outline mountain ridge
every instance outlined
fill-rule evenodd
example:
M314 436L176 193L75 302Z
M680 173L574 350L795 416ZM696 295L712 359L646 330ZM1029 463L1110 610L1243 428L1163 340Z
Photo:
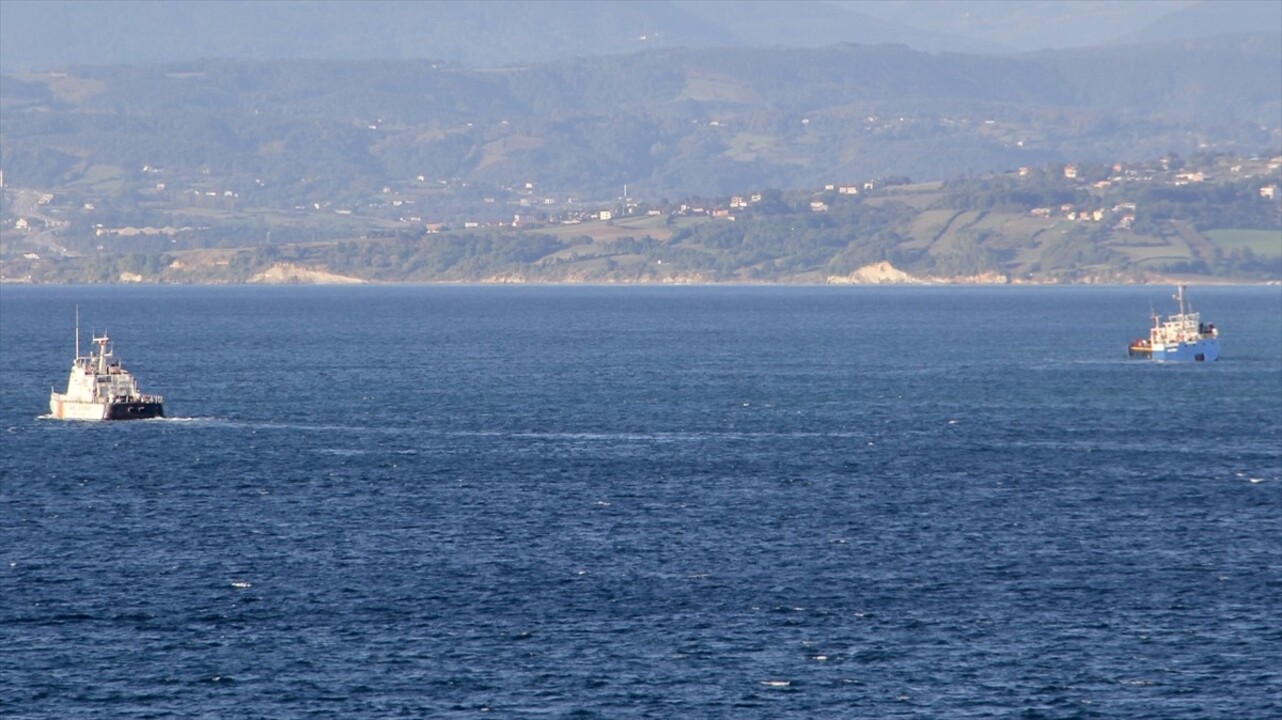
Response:
M854 178L903 175L923 180L1053 161L1150 158L1169 151L1254 151L1282 144L1282 36L1257 36L1093 50L1046 51L1012 56L932 55L893 45L842 45L819 49L680 49L481 71L429 61L196 61L158 66L72 66L63 72L0 77L0 130L6 140L0 160L8 181L21 187L77 183L95 166L165 168L171 180L190 187L199 177L220 178L224 189L275 196L275 203L305 200L319 181L355 198L390 181L424 177L508 186L532 182L553 192L598 197L626 184L653 194L730 192L747 184L789 188Z
M904 44L929 53L1008 54L1046 49L1171 40L1184 37L1282 30L1277 3L1225 0L1210 3L1169 0L1130 2L1066 0L1027 0L1017 3L968 0L894 2L887 0L795 0L788 2L759 2L748 0L615 0L611 2L488 0L484 2L348 2L341 0L224 0L220 2L166 3L143 0L117 0L107 3L78 0L6 0L0 4L0 73L45 72L79 64L159 64L200 60L365 59L432 59L469 67L499 67L667 48L820 47L843 42Z

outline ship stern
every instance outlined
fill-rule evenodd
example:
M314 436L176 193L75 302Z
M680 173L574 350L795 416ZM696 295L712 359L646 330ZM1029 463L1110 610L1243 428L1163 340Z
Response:
M112 420L151 419L165 417L162 403L156 402L128 402L126 403L114 403L108 406L104 419Z

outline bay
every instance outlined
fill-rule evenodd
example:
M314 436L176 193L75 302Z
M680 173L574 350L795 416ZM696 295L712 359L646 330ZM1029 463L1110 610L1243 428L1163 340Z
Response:
M0 712L4 717L819 717L1273 717L1282 708L1282 290L1276 287L1193 287L1193 304L1222 331L1223 359L1203 366L1129 361L1125 344L1147 330L1149 308L1170 311L1170 287L0 287ZM166 395L167 420L115 424L64 423L46 418L49 386L65 384L77 304L85 332L105 329L144 390Z

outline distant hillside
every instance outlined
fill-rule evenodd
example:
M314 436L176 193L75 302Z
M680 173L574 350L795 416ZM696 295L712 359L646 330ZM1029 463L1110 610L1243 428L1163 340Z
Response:
M506 220L426 224L386 215L431 202L430 194L384 191L380 202L355 208L311 207L290 211L238 207L222 195L178 208L154 201L156 224L123 227L94 221L101 216L78 197L6 190L6 201L23 212L0 246L0 282L334 283L373 282L595 283L732 282L795 283L1094 283L1282 280L1282 155L1259 159L1199 153L1187 159L1172 155L1148 163L1022 168L1015 173L920 184L873 181L784 193L774 189L753 189L728 197L686 198L658 204L627 198L590 207L545 208L530 202L536 195L528 190L501 202Z
M1024 0L1005 2L986 0L542 0L533 3L514 0L403 2L392 0L223 0L203 2L163 2L152 0L5 0L0 3L0 72L12 74L53 70L75 64L155 64L203 60L435 60L471 67L497 67L659 49L822 47L840 43L899 44L927 52L997 53L1207 37L1218 34L1282 31L1278 3L1270 0L1144 0Z
M6 0L0 4L0 68L7 73L51 70L74 64L151 64L213 59L244 60L317 59L321 60L432 59L474 67L491 67L677 47L820 47L840 42L901 43L929 51L983 51L986 44L879 19L820 0L765 2L738 0L541 0L535 3L510 0L412 2L312 0L220 0L216 2L155 2L148 0L85 1L81 0Z
M616 197L626 183L637 197L729 193L749 186L791 188L889 176L926 180L1069 160L1131 160L1204 150L1254 154L1282 146L1282 36L1263 36L997 57L926 54L900 46L841 45L823 49L667 50L498 70L472 70L435 62L204 61L156 66L73 66L62 72L0 77L0 164L11 187L76 188L105 205L137 203L140 191L236 193L242 205L286 207L318 203L366 203L383 188L427 184L455 189L433 215L453 213L505 188L531 186L560 199Z
M1031 51L1119 44L1148 43L1246 33L1282 33L1282 3L1272 0L1065 0L829 0L835 4L885 21L988 44L988 51Z
M1255 32L1270 32L1282 35L1282 3L1275 0L1215 0L1195 3L1159 18L1144 27L1116 38L1116 43L1163 42L1180 39L1202 38L1213 35L1238 35Z

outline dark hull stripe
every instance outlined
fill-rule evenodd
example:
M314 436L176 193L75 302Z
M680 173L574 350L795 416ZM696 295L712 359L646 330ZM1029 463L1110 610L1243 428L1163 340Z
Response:
M112 420L146 419L164 417L163 407L162 403L116 403L108 407L105 419Z

